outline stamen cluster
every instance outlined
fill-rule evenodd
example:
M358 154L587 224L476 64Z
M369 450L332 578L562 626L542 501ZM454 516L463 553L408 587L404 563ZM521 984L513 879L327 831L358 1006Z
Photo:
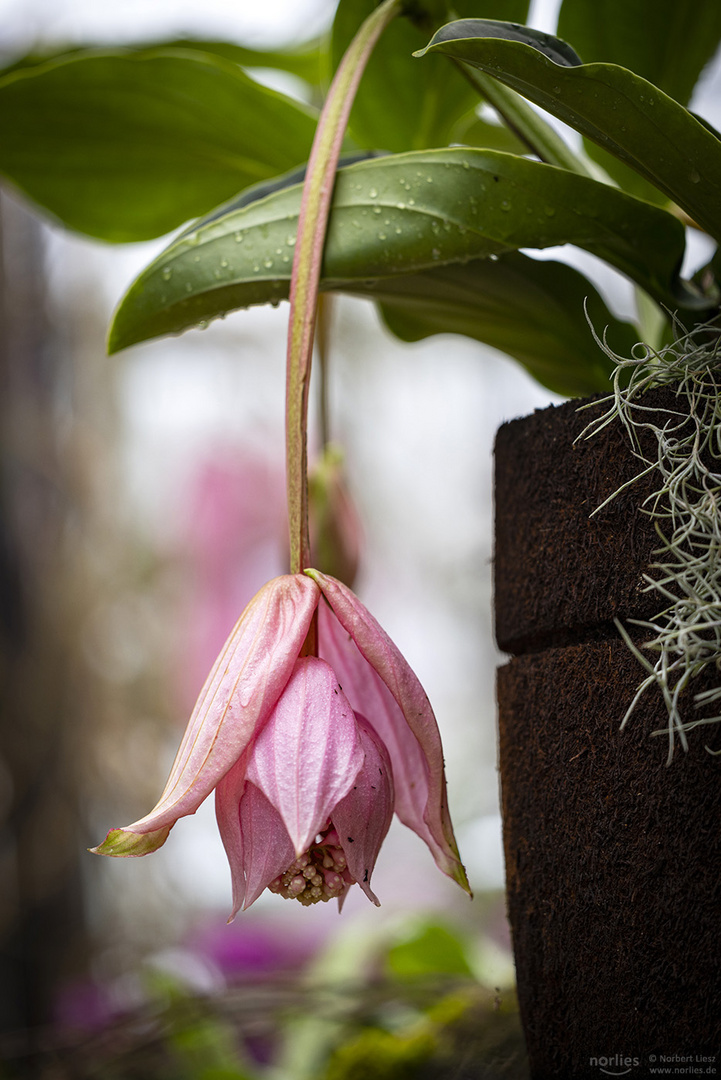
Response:
M354 880L347 868L347 860L339 840L338 833L329 821L310 848L293 862L286 871L268 885L268 890L288 899L296 899L306 906L339 897L347 885L353 884Z

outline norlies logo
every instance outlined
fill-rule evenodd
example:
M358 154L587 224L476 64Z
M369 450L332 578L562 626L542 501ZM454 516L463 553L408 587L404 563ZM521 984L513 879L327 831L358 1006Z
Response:
M593 1057L589 1059L590 1066L598 1067L601 1072L610 1076L624 1076L631 1072L632 1068L637 1067L640 1063L640 1059L636 1057L625 1056L621 1054L616 1054L612 1056Z

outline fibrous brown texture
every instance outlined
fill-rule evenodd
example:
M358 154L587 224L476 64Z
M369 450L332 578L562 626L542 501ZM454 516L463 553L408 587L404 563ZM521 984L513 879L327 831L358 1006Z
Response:
M654 487L653 476L643 478L621 493L591 519L590 515L621 487L641 472L642 464L632 455L626 434L616 421L588 439L575 441L593 419L603 414L609 406L598 403L579 412L579 401L571 401L502 425L496 439L495 511L496 525L495 574L496 638L501 649L514 654L582 639L597 639L615 635L613 617L649 617L658 606L658 596L643 592L643 575L659 542L649 516L639 506ZM653 404L679 408L671 390L653 391ZM656 447L647 438L642 449L655 459Z
M653 687L643 696L623 732L618 728L644 672L615 629L612 618L649 617L658 606L659 594L640 591L657 541L650 519L637 506L653 488L653 478L636 483L589 523L589 513L641 469L616 422L587 442L573 441L602 406L579 413L577 401L504 425L496 442L496 623L499 646L516 654L498 673L500 760L509 915L513 934L520 1002L533 1078L600 1076L598 1061L619 1074L647 1075L651 1055L718 1055L721 1044L719 917L721 910L721 764L703 746L721 749L719 724L706 728L666 767L667 739L650 735L669 723L660 693ZM715 671L696 681L692 693L712 685Z

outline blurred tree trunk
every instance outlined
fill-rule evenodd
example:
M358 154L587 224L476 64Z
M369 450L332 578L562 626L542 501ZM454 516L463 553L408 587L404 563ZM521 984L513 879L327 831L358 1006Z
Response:
M79 820L75 760L80 724L73 659L74 620L66 602L73 594L69 559L74 511L64 478L61 453L62 405L71 373L45 305L43 236L38 222L6 197L0 199L0 696L0 1031L30 1029L50 1021L56 988L85 962L86 942L80 872Z

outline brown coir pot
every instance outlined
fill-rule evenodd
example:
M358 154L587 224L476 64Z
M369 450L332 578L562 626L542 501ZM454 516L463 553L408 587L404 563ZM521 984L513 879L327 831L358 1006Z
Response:
M495 616L498 645L513 656L498 672L500 765L508 905L514 947L520 1005L533 1079L649 1075L658 1067L684 1068L691 1076L721 1074L721 761L704 748L721 749L721 724L690 733L688 753L679 748L667 768L668 739L650 735L668 721L660 694L653 687L644 695L623 732L618 728L644 672L615 630L613 619L645 618L659 609L658 597L643 590L643 578L658 542L649 518L639 507L654 481L639 481L590 521L589 514L640 469L617 422L590 440L575 442L577 436L606 406L578 412L580 402L570 402L503 425L496 440ZM654 391L648 400L657 406L679 409L671 391ZM692 692L713 684L702 675Z

